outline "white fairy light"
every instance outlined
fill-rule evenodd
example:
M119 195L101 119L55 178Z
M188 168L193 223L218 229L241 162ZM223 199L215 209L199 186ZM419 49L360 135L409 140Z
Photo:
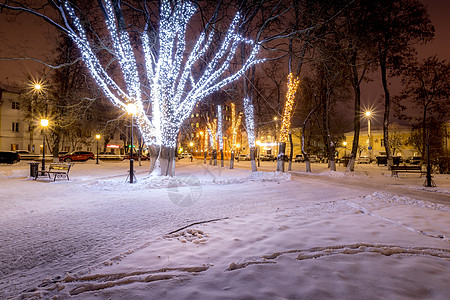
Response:
M219 150L223 150L223 129L222 110L221 105L218 105L217 108L218 111L217 116L218 120L217 135L218 140L219 144Z
M69 35L80 50L83 58L94 79L112 103L124 110L128 102L137 105L136 121L146 144L152 144L175 148L178 134L183 123L190 115L196 103L243 75L246 70L261 61L256 58L261 47L253 41L245 38L238 33L238 26L241 19L241 14L237 12L211 61L205 57L212 45L214 31L207 28L199 35L191 49L186 48L186 33L190 20L197 10L194 2L179 0L161 0L157 41L152 43L146 31L141 35L141 44L148 86L150 90L151 116L146 115L143 107L142 90L134 49L122 18L116 17L115 8L112 0L103 0L106 27L112 41L113 53L117 60L126 88L122 88L107 72L94 52L81 21L68 1L64 1L63 8L60 8ZM243 65L232 74L228 75L230 64L236 54L238 47L243 44L252 50ZM219 147L223 147L223 142L220 137ZM199 76L195 75L197 70L202 70ZM223 119L219 119L220 127Z
M248 97L245 97L243 103L244 101L244 113L245 117L246 127L248 142L250 148L254 148L255 146L255 136L254 115L254 109L253 105Z

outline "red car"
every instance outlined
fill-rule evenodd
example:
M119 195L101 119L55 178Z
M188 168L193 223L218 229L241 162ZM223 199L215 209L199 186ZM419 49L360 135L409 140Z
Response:
M69 153L68 153L61 156L59 158L60 161L68 162L75 161L86 161L90 159L94 160L95 159L95 155L91 152L85 151L77 151Z
M141 155L141 160L149 160L149 157L145 155ZM133 158L135 161L139 159L139 158L138 154L133 154ZM130 154L126 155L124 159L130 159L130 155L128 155Z

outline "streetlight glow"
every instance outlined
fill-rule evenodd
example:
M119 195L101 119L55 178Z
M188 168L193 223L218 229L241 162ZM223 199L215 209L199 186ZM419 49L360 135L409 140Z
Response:
M41 119L40 124L42 125L40 126L47 127L49 123L50 122L46 119Z
M365 114L368 118L369 117L371 116L371 111L366 111Z
M99 134L98 133L95 137L97 138L95 139L100 139L101 135Z
M132 103L128 103L126 109L129 114L134 115L137 113L137 109L136 105Z

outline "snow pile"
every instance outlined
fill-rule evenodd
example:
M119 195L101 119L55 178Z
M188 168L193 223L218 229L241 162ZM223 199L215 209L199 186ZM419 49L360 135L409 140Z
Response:
M346 172L330 171L326 171L318 174L316 175L321 176L325 176L337 178L360 178L367 177L367 174L363 172L350 172L344 171Z
M393 195L388 193L376 192L372 194L365 197L365 199L374 202L379 201L383 201L389 204L398 205L411 205L429 209L438 210L448 212L450 212L450 207L440 204L436 203L432 203L427 201L412 199L406 196Z
M295 173L312 176L320 176L338 178L363 178L368 177L367 173L365 172L354 172L342 171L344 172L338 171L334 171L328 170L319 173L307 172L302 172L296 171Z
M26 170L22 170L8 169L10 170L6 170L0 171L0 178L5 178L3 179L12 178L18 178L25 177L27 176L27 172Z
M210 178L204 177L200 177L200 178L193 174L185 174L178 176L150 176L138 179L136 183L131 185L128 181L123 180L123 178L105 179L96 179L87 183L88 186L97 188L101 190L119 190L123 191L157 189L163 189L181 187L188 187L206 185L221 185L240 184L248 181L255 182L282 182L291 180L291 175L287 173L277 172L252 172L249 176L227 178L212 176Z
M291 174L287 173L279 172L267 172L257 171L259 172L254 172L250 175L249 180L249 181L258 182L264 182L271 181L275 182L290 181L291 179Z

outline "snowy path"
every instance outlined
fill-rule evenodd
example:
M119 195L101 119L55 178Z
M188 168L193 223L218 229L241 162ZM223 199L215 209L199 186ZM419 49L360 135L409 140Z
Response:
M348 188L337 189L322 183L316 183L314 189L305 189L302 182L264 183L258 182L249 184L201 186L201 196L194 206L182 207L175 205L168 197L169 190L164 189L144 190L126 190L121 193L115 188L104 190L102 186L92 186L90 182L78 182L75 177L71 182L60 181L56 184L22 179L7 179L1 181L1 191L11 186L18 186L17 190L8 192L10 196L2 199L2 217L0 221L0 245L2 288L5 292L21 290L32 287L45 278L50 278L70 272L76 272L101 263L113 257L134 249L153 239L185 225L198 221L243 215L247 213L270 212L277 208L284 209L309 202L334 201L352 193ZM44 189L44 196L34 189L37 185ZM321 190L322 198L315 195L315 189ZM284 191L285 187L290 189L288 196ZM24 276L27 280L17 280Z
M401 205L417 207L423 215L422 203L401 199L394 203L391 196L382 193L373 195L375 185L361 185L361 178L352 179L347 184L341 179L300 175L292 177L292 181L248 181L241 183L250 173L245 170L222 170L197 164L180 163L178 167L178 175L189 179L188 186L173 186L169 188L148 189L152 185L138 176L139 184L131 186L114 177L123 173L123 165L104 165L102 170L91 165L78 165L70 182L60 181L53 183L33 181L20 176L0 179L0 206L2 213L0 221L0 296L14 296L26 290L32 292L41 282L60 281L68 272L80 276L105 265L120 261L137 250L144 251L147 246L172 231L195 222L229 217L231 223L241 222L245 228L254 228L249 221L262 225L267 217L267 226L273 226L274 232L286 231L273 220L282 217L294 218L301 224L328 224L326 219L343 219L355 216L355 211L363 212L362 217L378 222L401 232L407 227L411 234L430 239L427 243L418 242L413 245L448 249L448 222L439 222L448 211L439 206L432 207L435 218L418 223L413 217L392 213L392 208ZM328 246L333 239L332 234L317 233L319 237L311 246ZM261 256L268 253L259 253L260 249L244 252L238 252L244 263L252 251ZM386 240L376 238L358 239L371 245L382 243ZM430 197L442 203L447 201L448 194L437 194ZM423 191L403 189L401 193L429 194ZM195 196L194 202L181 202L187 195ZM189 187L192 177L200 183ZM282 250L276 247L266 249L274 252ZM313 232L306 240L316 239ZM347 245L353 245L354 239L350 239ZM145 175L145 166L139 171ZM359 182L360 187L355 188L354 184Z

